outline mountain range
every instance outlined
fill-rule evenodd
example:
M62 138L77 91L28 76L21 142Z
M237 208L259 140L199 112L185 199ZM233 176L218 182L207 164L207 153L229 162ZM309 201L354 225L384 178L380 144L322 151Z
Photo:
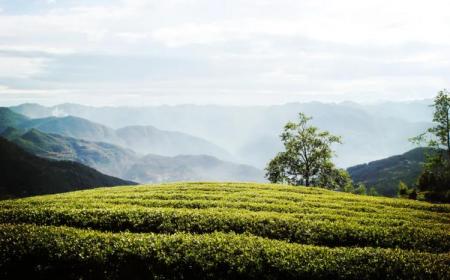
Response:
M195 136L216 144L232 154L233 160L250 164L262 169L267 163L282 147L279 136L285 123L289 121L295 121L300 111L313 117L312 124L343 137L343 145L336 146L337 156L335 161L339 167L346 167L383 158L415 148L408 139L421 133L431 125L432 110L428 105L432 103L429 99L423 101L388 103L365 105L350 102L336 103L323 103L317 102L299 103L271 106L256 106L250 107L203 105L154 106L144 107L93 107L74 104L65 104L48 107L32 104L26 104L10 108L15 111L30 117L69 116L67 115L82 117L113 128L121 128L127 126L152 126Z
M422 132L430 126L431 112L428 100L412 102L364 105L348 102L338 104L313 102L307 103L294 103L276 106L237 107L198 105L163 106L134 108L126 107L92 107L74 104L65 104L49 107L33 104L25 104L8 109L0 107L0 130L5 130L2 135L28 151L46 158L73 160L95 168L104 173L139 182L189 181L194 180L263 181L263 173L261 169L275 153L283 148L278 137L285 122L296 119L298 111L313 116L312 124L343 137L344 145L336 146L338 166L352 166L348 170L355 182L365 183L369 187L375 187L380 194L394 197L400 179L411 186L419 175L423 161L423 151L419 149L408 152L414 146L407 139ZM260 170L249 165L235 164L230 161L237 161L258 166ZM407 152L401 155L390 157L399 152ZM361 162L370 162L367 164L351 165ZM156 127L163 127L169 130L162 130Z
M41 157L57 160L75 161L96 169L104 173L121 177L124 170L127 170L138 158L137 154L132 150L123 148L109 143L88 141L70 137L63 136L56 134L48 134L33 128L28 130L9 127L0 135L10 141L13 142L28 152Z
M132 180L147 182L165 182L188 181L246 181L261 182L265 181L263 171L248 165L231 163L231 162L222 161L214 157L205 155L180 155L173 157L167 157L155 155L148 155L138 160L133 166L130 167L123 177Z
M55 134L88 141L103 142L121 146L126 148L130 148L142 155L150 153L167 156L172 156L181 154L198 155L209 155L217 157L221 159L231 160L232 156L225 150L218 146L204 139L184 133L172 131L161 130L151 126L128 126L117 130L79 117L70 116L60 117L49 117L32 119L11 111L7 108L0 108L0 120L5 120L0 127L0 132L8 127L12 127L26 130L31 129L36 129L43 132Z
M246 165L237 164L219 159L209 155L193 154L182 155L183 153L210 152L216 147L201 139L189 136L182 133L166 132L154 128L144 127L128 127L117 131L76 117L67 117L59 118L53 117L42 119L31 119L24 118L24 122L16 124L17 128L7 127L0 135L18 145L26 151L44 158L75 161L87 165L104 173L143 183L178 181L222 180L227 181L264 181L264 175L262 170ZM81 138L101 139L106 135L116 135L128 143L127 147L135 147L141 152L145 149L162 151L165 147L167 154L174 154L174 156L165 156L153 154L140 155L131 149L108 143L92 141L40 131L52 131L67 135L77 136ZM6 120L8 115L15 118L18 114L4 109L1 114ZM173 146L173 152L167 149ZM217 153L221 152L220 148L215 150Z

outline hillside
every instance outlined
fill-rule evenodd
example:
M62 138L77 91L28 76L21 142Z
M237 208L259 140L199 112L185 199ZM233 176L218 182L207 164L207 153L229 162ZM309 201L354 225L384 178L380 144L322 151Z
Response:
M132 182L105 175L93 169L78 163L66 161L52 161L35 156L24 151L14 144L0 137L0 165L1 169L0 182L0 198L11 197L20 197L41 194L45 194L65 192L80 189L87 189L102 186L112 186L134 184Z
M424 148L417 148L400 155L398 155L383 159L351 167L347 169L355 183L363 183L368 187L374 187L379 194L387 196L396 196L399 182L402 181L411 187L415 184L422 171L422 167L425 160L425 154L431 150Z
M408 200L361 196L313 188L266 184L210 183L179 183L162 185L106 188L0 202L0 268L1 278L83 279L316 279L405 279L450 279L450 205L436 205Z
M7 128L0 136L1 136L18 145L28 152L38 156L56 160L62 160L75 161L91 167L107 174L121 177L125 171L139 158L134 152L109 143L88 141L54 134L50 134L42 132L36 129L31 129L27 131L23 131L12 128Z
M251 166L237 164L220 160L214 157L203 155L181 155L173 157L167 157L155 155L147 155L139 160L127 170L123 177L127 179L140 182L151 183L185 181L241 181L260 182L265 181L263 171Z
M38 130L34 129L24 131L8 127L0 136L13 142L25 150L35 155L51 159L76 161L110 175L142 183L209 180L214 181L226 180L233 181L264 181L264 175L262 171L251 166L222 161L214 157L203 155L189 155L170 157L154 155L139 156L132 151L112 144L88 141L52 134L44 133Z
M8 108L2 107L0 107L0 133L2 133L6 128L11 127L16 127L20 125L22 123L29 120L28 118L20 114L18 114L14 112Z

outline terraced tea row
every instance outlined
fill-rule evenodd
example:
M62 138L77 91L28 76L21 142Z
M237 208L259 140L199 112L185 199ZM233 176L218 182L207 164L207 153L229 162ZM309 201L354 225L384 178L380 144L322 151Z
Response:
M267 185L238 184L234 187L229 185L220 188L220 184L172 184L162 186L130 187L77 192L63 195L45 196L1 203L0 222L7 223L32 223L42 225L61 225L111 231L151 232L158 233L174 233L179 231L195 233L209 233L214 231L248 233L264 237L298 243L328 246L353 246L394 247L434 252L447 252L450 248L450 214L437 212L435 206L419 203L422 209L408 209L404 206L410 204L398 199L398 205L390 201L384 206L385 198L365 198L360 201L360 197L323 190ZM441 205L441 209L447 209L445 205ZM371 200L376 203L367 205ZM243 201L238 200L243 195ZM301 199L301 203L295 203Z
M450 255L412 252L398 249L363 248L329 248L295 244L265 239L248 235L217 233L199 235L183 233L177 233L172 235L158 234L105 233L62 227L54 227L27 225L16 225L2 224L0 228L0 277L29 277L28 272L39 267L44 275L50 276L64 273L65 278L89 278L128 279L134 277L152 279L309 279L392 279L450 279Z
M378 279L382 277L386 279L425 278L448 279L450 260L450 205L438 205L408 200L361 196L313 188L266 184L212 183L177 183L173 184L108 188L4 201L0 201L0 243L2 247L0 269L6 273L21 273L20 267L38 267L59 276L68 271L79 271L73 278L87 277L82 271L87 271L98 278L144 275L148 278L165 279L191 278L296 279L303 277L310 279ZM112 275L103 275L104 270Z

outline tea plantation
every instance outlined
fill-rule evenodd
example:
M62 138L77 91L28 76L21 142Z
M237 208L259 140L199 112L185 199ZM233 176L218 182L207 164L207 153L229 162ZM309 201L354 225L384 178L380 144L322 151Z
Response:
M11 200L0 201L0 279L266 279L450 279L450 204L433 204L408 200L353 195L320 189L268 184L230 183L176 183L172 184L105 188Z

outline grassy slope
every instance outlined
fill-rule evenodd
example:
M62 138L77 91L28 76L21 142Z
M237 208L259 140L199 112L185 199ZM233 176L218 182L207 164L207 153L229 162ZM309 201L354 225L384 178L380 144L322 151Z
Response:
M311 279L374 279L382 276L388 279L425 278L448 279L450 274L447 268L450 264L450 205L436 205L408 200L361 196L334 192L320 189L266 184L220 183L178 183L161 185L106 188L0 202L0 247L5 249L0 257L3 276L19 275L29 269L39 267L39 273L49 278L56 277L64 271L71 271L66 277L128 277L137 276L143 278L221 278L296 279L302 276Z

